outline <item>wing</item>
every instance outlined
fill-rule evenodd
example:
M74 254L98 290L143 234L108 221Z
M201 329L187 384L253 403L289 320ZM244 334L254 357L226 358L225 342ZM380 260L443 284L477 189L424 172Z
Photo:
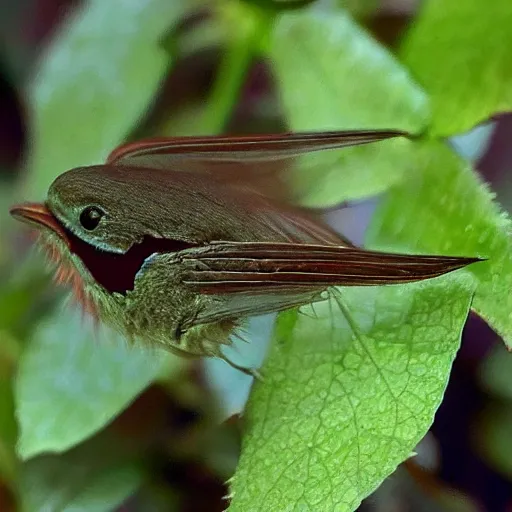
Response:
M270 198L282 200L291 200L291 188L286 171L292 167L295 158L308 153L337 149L380 141L394 137L407 136L404 132L392 130L375 130L373 131L340 131L272 134L268 135L189 137L163 138L143 140L122 146L113 151L108 158L107 162L115 165L157 169L173 170L206 174L233 187L249 188Z
M235 196L239 196L241 191L249 190L284 205L294 202L292 187L286 172L293 159L304 154L376 142L395 137L408 136L405 132L394 130L373 130L369 131L344 131L289 133L264 135L236 136L183 137L148 139L121 146L112 152L106 163L133 168L162 169L208 174L208 177L230 187ZM311 210L308 215L304 212L298 215L290 214L286 219L282 216L284 230L308 235L311 241L350 245L350 241L326 227L320 229L319 224L312 221L315 216ZM289 233L293 241L300 241L301 237L297 240L293 233Z
M206 169L212 161L241 163L284 159L315 151L329 150L375 142L394 137L407 136L405 132L394 130L371 130L367 131L339 131L291 133L245 136L220 136L157 138L143 140L120 146L109 155L106 163L154 168L186 162L202 162Z
M323 298L323 293L329 286L364 286L405 283L436 277L481 260L476 258L423 255L407 255L369 251L352 247L296 243L245 243L217 242L205 248L182 253L182 264L189 269L183 282L196 292L215 295L215 299L209 307L203 309L193 321L192 325L242 317L246 317L281 311L288 308L314 302Z
M190 268L185 283L202 293L217 294L296 293L336 286L366 286L414 282L439 276L481 260L477 258L425 255L408 255L370 251L353 247L288 243L250 243L218 242L199 252L184 253L183 258Z

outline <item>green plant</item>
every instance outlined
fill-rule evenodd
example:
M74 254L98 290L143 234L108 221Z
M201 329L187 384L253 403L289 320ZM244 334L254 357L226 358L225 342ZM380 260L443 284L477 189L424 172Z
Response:
M456 154L444 138L463 133L500 112L512 109L512 12L507 0L497 0L483 10L477 0L455 3L427 0L395 53L374 39L343 6L326 6L321 2L284 10L279 7L292 2L218 1L212 17L185 39L172 30L180 19L202 3L126 0L91 0L67 23L52 43L30 90L33 141L25 194L42 197L50 181L71 167L101 162L110 150L129 136L154 99L160 82L184 53L215 42L224 52L209 101L152 126L151 133L215 133L225 129L253 59L265 59L273 74L288 126L295 130L396 128L418 135L414 141L397 140L347 150L300 169L295 183L307 206L323 207L383 194L365 240L369 247L396 251L483 256L489 261L429 282L384 288L335 290L328 301L303 312L292 310L279 315L264 373L265 381L254 386L245 415L245 430L238 469L230 481L231 510L352 510L408 457L429 428L442 398L467 316L471 308L499 334L509 348L512 343L512 273L510 221L467 160ZM0 301L15 308L0 317L3 356L11 365L2 380L0 471L19 493L28 510L37 510L49 487L26 482L40 481L49 466L31 459L47 452L62 453L84 442L104 427L151 383L179 374L181 362L158 354L129 350L120 342L93 342L91 331L57 306L36 329L20 329L24 313L36 294L26 270L0 289ZM120 477L112 480L112 465L102 466L89 490L77 492L82 477L69 471L69 489L54 491L54 511L75 505L82 510L109 510L124 500L145 478L134 456L118 465ZM16 367L17 375L12 391L11 370ZM17 483L17 468L25 476ZM20 425L16 435L13 414Z

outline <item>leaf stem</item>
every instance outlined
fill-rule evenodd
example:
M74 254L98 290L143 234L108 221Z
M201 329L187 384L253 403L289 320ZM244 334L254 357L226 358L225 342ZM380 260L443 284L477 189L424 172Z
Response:
M216 134L224 131L234 108L237 102L253 57L253 51L252 40L244 38L237 39L231 43L221 61L217 75L208 102L201 125L203 130L207 133Z

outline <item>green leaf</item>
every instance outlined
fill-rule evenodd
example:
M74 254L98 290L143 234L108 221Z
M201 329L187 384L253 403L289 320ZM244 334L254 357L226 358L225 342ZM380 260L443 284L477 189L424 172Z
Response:
M276 24L272 38L270 54L289 125L295 130L354 129L401 129L415 133L421 132L428 124L429 112L427 98L396 59L340 9L326 12L311 10L301 13L282 16ZM313 207L369 196L381 192L400 179L404 173L411 171L412 145L404 140L393 140L314 157L306 160L296 176L296 187L305 204Z
M336 290L334 300L313 306L317 318L291 310L280 316L272 349L264 372L266 381L254 388L246 416L246 431L239 468L232 483L233 500L229 512L267 510L325 510L352 511L408 456L428 429L443 395L471 301L473 282L467 275L459 273L411 285ZM344 316L334 309L343 303Z
M512 347L512 293L512 244L510 239L511 225L510 219L493 200L493 196L470 165L439 141L427 141L417 145L417 165L415 173L387 193L384 200L375 213L369 232L369 237L372 247L386 250L454 255L487 257L489 261L471 265L468 270L479 282L472 307L505 341L508 346Z
M57 511L68 512L109 512L113 510L134 493L143 480L143 474L137 464L128 460L117 452L113 442L105 443L105 439L95 439L62 455L56 456L47 455L38 457L23 464L21 481L22 507L23 512Z
M15 392L20 433L18 452L22 458L26 459L42 452L61 452L85 439L103 427L153 381L166 372L177 371L182 361L161 350L145 351L139 347L128 347L121 337L105 329L95 334L90 326L83 321L79 313L66 308L62 313L49 319L38 329L21 359Z
M443 0L427 0L404 41L401 54L404 63L430 96L433 113L432 130L436 135L450 135L464 132L496 113L512 109L512 30L512 11L509 0L495 0L484 3L480 0L465 0L461 2L447 2Z
M34 140L29 166L31 170L30 192L41 197L56 176L72 167L101 163L111 150L121 142L147 108L170 64L170 57L159 45L159 40L178 19L186 4L191 5L195 3L164 0L90 0L79 13L66 23L47 52L32 87L30 100L33 110L32 136Z

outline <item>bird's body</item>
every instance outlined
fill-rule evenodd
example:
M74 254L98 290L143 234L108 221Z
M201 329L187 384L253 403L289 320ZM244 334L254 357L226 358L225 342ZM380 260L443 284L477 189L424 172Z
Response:
M114 326L129 338L142 337L147 342L192 355L217 355L221 345L230 343L230 335L240 318L284 309L313 301L326 286L309 287L305 290L249 294L201 294L182 283L197 264L192 257L218 241L241 242L327 244L337 247L346 247L346 241L308 211L281 204L242 186L216 180L214 176L175 171L169 183L169 171L129 167L95 166L76 170L57 178L50 190L47 204L64 234L49 230L42 232L43 242L55 248L60 257L60 267L70 269L66 274L74 283L75 294L81 304L98 318ZM79 198L85 192L82 204L97 205L108 203L118 214L117 219L132 219L129 223L113 221L109 229L117 235L107 244L85 242L66 221L62 200L68 197ZM120 198L132 197L128 204Z
M51 186L45 205L23 205L12 208L11 213L39 227L43 241L59 264L58 279L72 282L75 294L84 307L99 319L114 326L129 338L140 338L147 343L192 356L222 356L221 347L229 343L234 329L244 318L309 303L321 298L323 290L336 285L373 285L414 281L437 276L477 260L473 258L385 254L356 248L313 213L297 206L287 199L287 189L280 173L266 174L258 170L258 162L321 149L331 149L401 135L393 132L335 132L315 134L292 134L245 138L167 139L157 142L138 143L116 150L105 165L73 169L58 177Z

